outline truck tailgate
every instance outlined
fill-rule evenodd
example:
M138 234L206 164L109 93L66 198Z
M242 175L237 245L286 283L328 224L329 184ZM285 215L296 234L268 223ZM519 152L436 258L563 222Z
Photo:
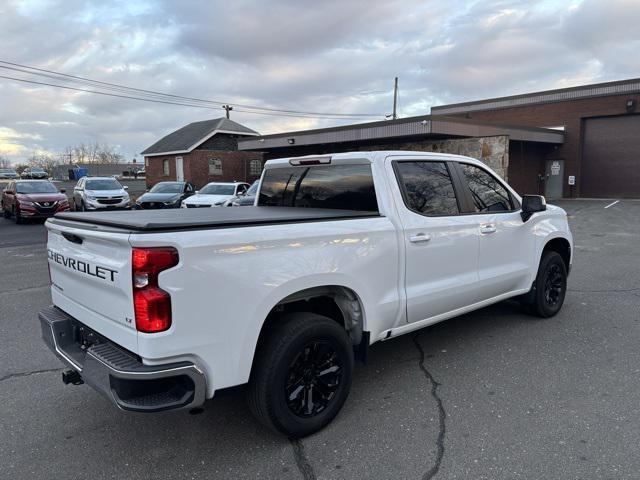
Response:
M47 221L48 237L48 259L52 284L52 298L55 305L92 329L132 352L137 351L137 336L132 298L131 261L131 250L128 233L102 232L84 228L80 229L65 225L57 225Z

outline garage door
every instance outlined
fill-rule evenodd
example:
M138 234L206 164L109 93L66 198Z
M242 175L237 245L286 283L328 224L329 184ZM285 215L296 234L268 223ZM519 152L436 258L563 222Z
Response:
M622 116L589 119L585 121L583 151L581 193L581 197L610 198L640 198L640 115L626 115Z

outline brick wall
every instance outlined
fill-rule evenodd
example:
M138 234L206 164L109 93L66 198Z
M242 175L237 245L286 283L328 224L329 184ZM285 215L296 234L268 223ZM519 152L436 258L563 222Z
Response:
M251 175L250 170L250 160L263 160L263 155L259 152L215 151L194 150L190 153L183 156L185 164L185 178L193 183L199 188L210 182L217 181L245 181L250 183L259 177L259 175ZM209 158L216 158L222 160L222 175L209 175Z
M251 174L250 165L251 160L259 160L263 163L263 154L259 152L216 151L195 150L187 154L152 157L145 158L148 162L146 180L148 189L160 181L176 181L175 156L183 156L184 180L192 182L199 189L209 182L218 181L245 181L250 183L260 176ZM209 175L209 158L222 159L222 175ZM165 159L169 160L170 171L168 176L163 176L163 163Z
M467 118L492 121L502 123L542 127L565 126L565 143L547 154L549 159L565 159L564 176L564 196L570 196L570 190L567 184L567 176L572 175L577 176L577 182L574 192L574 196L580 196L583 120L587 118L627 114L626 103L628 99L635 99L640 105L640 94L625 94L544 104L474 112L468 113ZM437 114L437 110L432 113Z
M157 183L161 181L170 181L176 179L175 164L175 156L161 156L159 157L145 157L146 179L147 187L149 188ZM169 175L165 176L163 173L163 162L165 159L169 161Z

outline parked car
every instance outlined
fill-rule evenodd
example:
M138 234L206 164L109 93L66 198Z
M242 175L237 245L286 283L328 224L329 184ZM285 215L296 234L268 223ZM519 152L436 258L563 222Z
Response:
M126 209L130 207L130 197L126 190L128 187L122 186L118 180L112 177L83 177L77 183L74 189L73 196L74 209L80 211Z
M343 153L323 156L269 160L264 168L256 207L195 209L170 217L159 212L132 212L128 215L65 213L47 221L53 305L39 313L45 343L70 368L62 375L67 384L86 382L123 410L151 412L196 407L222 389L246 383L250 409L263 424L291 438L308 435L328 424L341 409L349 394L355 359L366 359L369 346L515 296L540 318L557 315L564 302L574 246L565 211L536 195L521 196L482 162L468 157L422 152L396 151Z
M188 199L182 202L182 208L213 207L223 206L230 198L245 194L250 185L244 182L211 182L206 185L194 195Z
M153 186L150 190L139 197L135 203L134 208L141 209L156 209L179 208L183 200L191 196L195 193L195 187L190 182L168 181L166 182L160 182Z
M4 218L14 218L16 223L21 223L27 219L49 218L55 214L69 210L69 203L64 189L58 190L54 184L47 180L19 180L10 182L2 194L1 205Z
M0 179L17 179L18 175L14 169L6 168L0 168Z
M250 206L254 205L257 192L259 185L259 180L256 180L248 189L244 194L234 196L225 203L225 206Z
M22 171L20 177L24 179L48 179L49 177L48 173L43 169L39 167L28 167Z

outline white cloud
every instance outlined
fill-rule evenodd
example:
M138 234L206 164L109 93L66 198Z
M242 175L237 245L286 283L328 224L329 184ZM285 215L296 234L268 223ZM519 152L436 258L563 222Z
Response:
M640 18L640 3L636 0L533 1L517 0L450 1L392 0L331 0L316 2L302 0L182 2L49 0L0 2L0 59L22 63L144 89L237 103L312 111L386 113L390 112L393 76L400 76L400 111L404 116L428 113L430 105L638 76L640 36L635 19ZM0 79L0 146L0 151L19 159L37 150L60 151L67 145L95 141L118 145L128 159L163 135L191 121L221 116L224 111L162 105L27 85ZM232 118L264 133L328 126L338 121L251 115L235 111ZM27 76L0 69L0 75Z

